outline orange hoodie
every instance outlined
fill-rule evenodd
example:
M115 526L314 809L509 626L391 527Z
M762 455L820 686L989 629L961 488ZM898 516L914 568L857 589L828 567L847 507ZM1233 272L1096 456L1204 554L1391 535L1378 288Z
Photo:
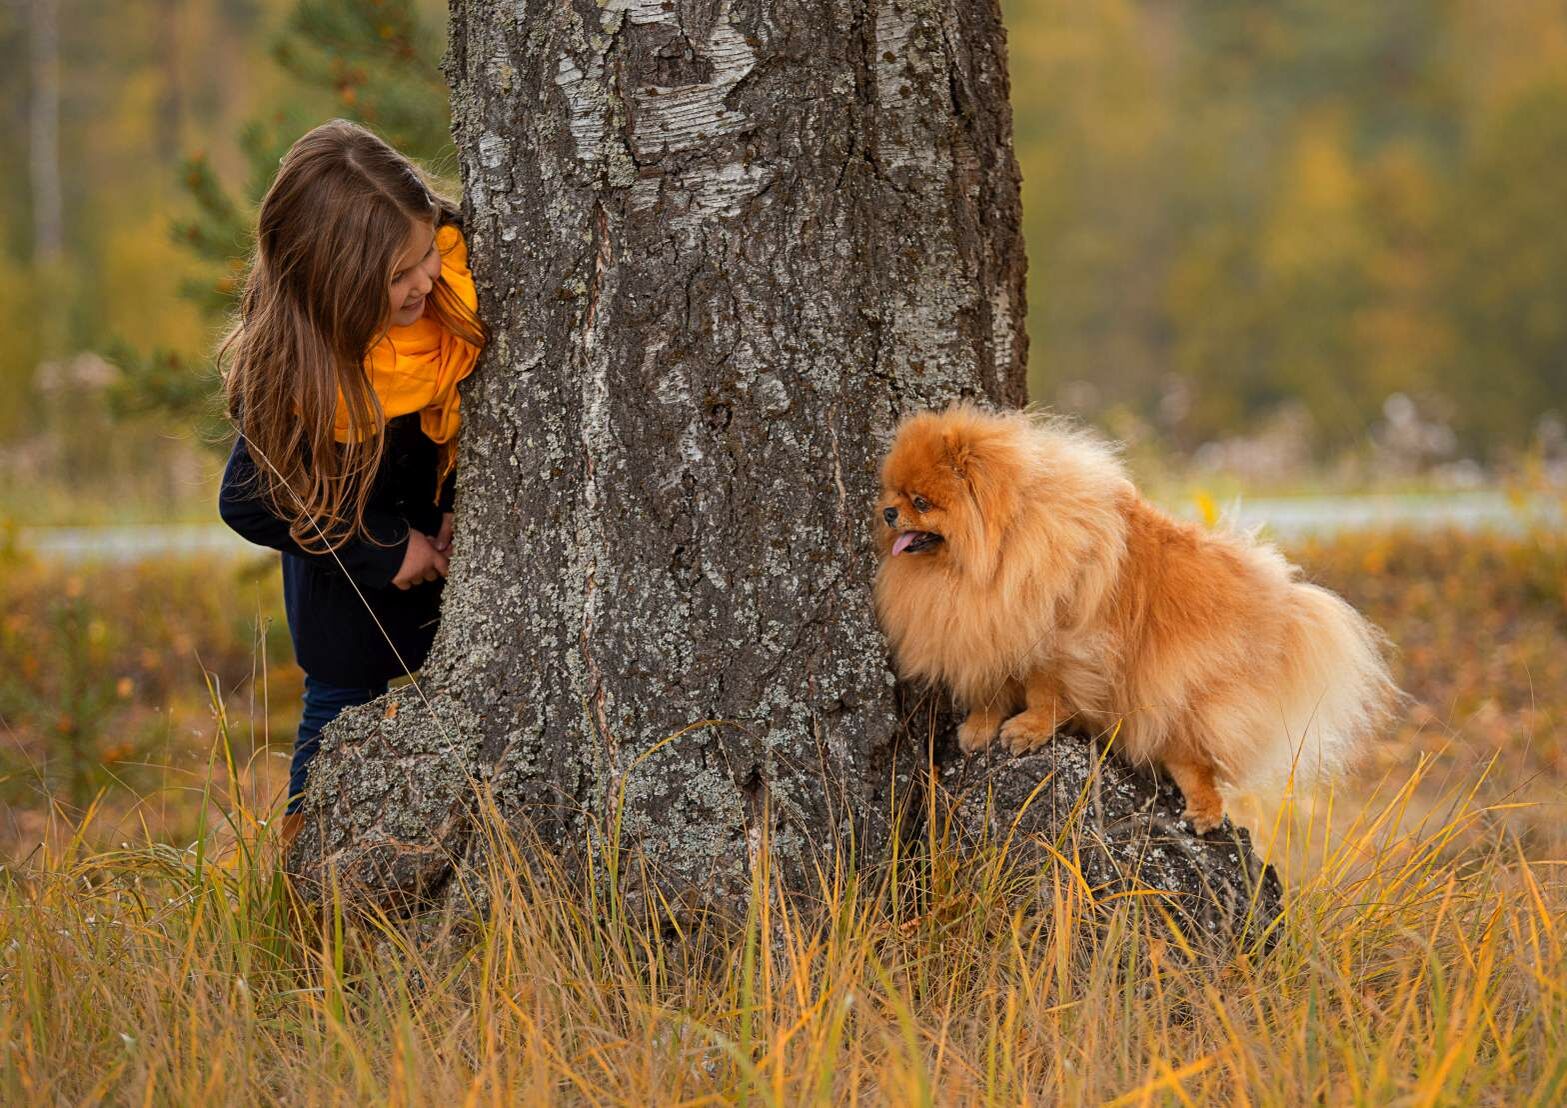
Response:
M392 327L366 357L365 367L386 419L418 411L422 431L439 446L439 471L436 483L437 494L456 460L456 438L460 425L458 383L472 372L480 350L441 326L427 312L412 324ZM471 310L477 311L476 287L468 267L466 245L459 229L453 223L438 228L435 241L441 256L440 278ZM339 391L334 433L337 442L351 441L346 403Z

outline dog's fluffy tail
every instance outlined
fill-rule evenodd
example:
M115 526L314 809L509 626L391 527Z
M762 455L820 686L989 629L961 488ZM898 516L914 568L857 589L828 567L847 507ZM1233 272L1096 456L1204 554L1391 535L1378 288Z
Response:
M1389 648L1384 636L1349 604L1330 590L1296 580L1286 593L1290 609L1276 701L1282 714L1266 732L1277 740L1266 743L1266 755L1258 760L1256 783L1279 784L1291 778L1303 784L1330 778L1353 764L1402 697L1389 672L1384 657Z

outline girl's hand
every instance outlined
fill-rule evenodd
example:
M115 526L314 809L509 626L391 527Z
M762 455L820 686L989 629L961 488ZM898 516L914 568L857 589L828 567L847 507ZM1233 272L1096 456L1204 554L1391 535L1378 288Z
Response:
M446 577L448 570L448 557L434 546L429 538L416 529L410 528L408 544L402 566L392 582L398 589L407 590L415 585Z
M454 513L450 512L442 513L442 519L438 534L434 537L434 546L437 551L450 556L454 526Z

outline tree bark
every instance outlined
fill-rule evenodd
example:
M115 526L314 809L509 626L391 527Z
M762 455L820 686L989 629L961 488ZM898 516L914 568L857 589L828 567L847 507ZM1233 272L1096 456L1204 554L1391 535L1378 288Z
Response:
M1156 910L1168 914L1187 938L1207 952L1229 952L1241 946L1273 947L1284 891L1275 871L1256 857L1248 831L1228 824L1198 837L1181 816L1186 801L1172 781L1133 771L1115 760L1103 741L1062 733L1043 749L1012 758L996 747L975 758L945 760L940 775L950 845L962 854L981 855L1004 845L1023 895L1052 901L1053 883L1026 879L1069 861L1076 879L1103 904L1120 894L1158 890Z
M377 897L431 897L484 860L471 806L477 782L504 816L562 855L627 847L651 865L618 867L625 895L639 897L648 872L670 902L743 909L757 852L765 848L790 885L807 887L816 862L880 860L896 830L893 811L925 777L925 742L907 743L885 644L873 620L871 520L879 460L900 414L966 396L1010 406L1025 401L1024 260L1001 19L995 0L769 3L758 0L618 0L496 5L454 0L447 68L465 191L465 222L483 313L497 337L463 395L456 552L437 640L419 681L329 727L313 771L295 864L319 875L325 867Z

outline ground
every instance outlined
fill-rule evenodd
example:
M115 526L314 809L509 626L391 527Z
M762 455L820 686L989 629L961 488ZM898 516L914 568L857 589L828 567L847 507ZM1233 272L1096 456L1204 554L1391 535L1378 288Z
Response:
M1050 912L1022 914L986 868L933 844L926 868L875 888L823 879L831 927L788 916L760 882L749 932L719 941L707 973L679 968L691 945L600 905L591 913L562 877L499 864L490 876L491 914L473 931L410 945L401 931L354 924L320 934L289 913L276 885L268 820L282 782L299 699L271 563L178 563L91 571L8 561L0 575L0 842L0 1100L285 1099L424 1101L436 1096L627 1101L749 1097L769 1103L870 1096L894 1100L1161 1100L1560 1102L1567 1013L1562 809L1567 770L1567 537L1387 533L1306 544L1291 551L1312 578L1340 591L1382 625L1400 648L1395 669L1413 704L1355 777L1330 797L1241 798L1239 806L1284 877L1290 905L1271 955L1192 963L1148 896L1098 897L1067 855L1034 878Z

